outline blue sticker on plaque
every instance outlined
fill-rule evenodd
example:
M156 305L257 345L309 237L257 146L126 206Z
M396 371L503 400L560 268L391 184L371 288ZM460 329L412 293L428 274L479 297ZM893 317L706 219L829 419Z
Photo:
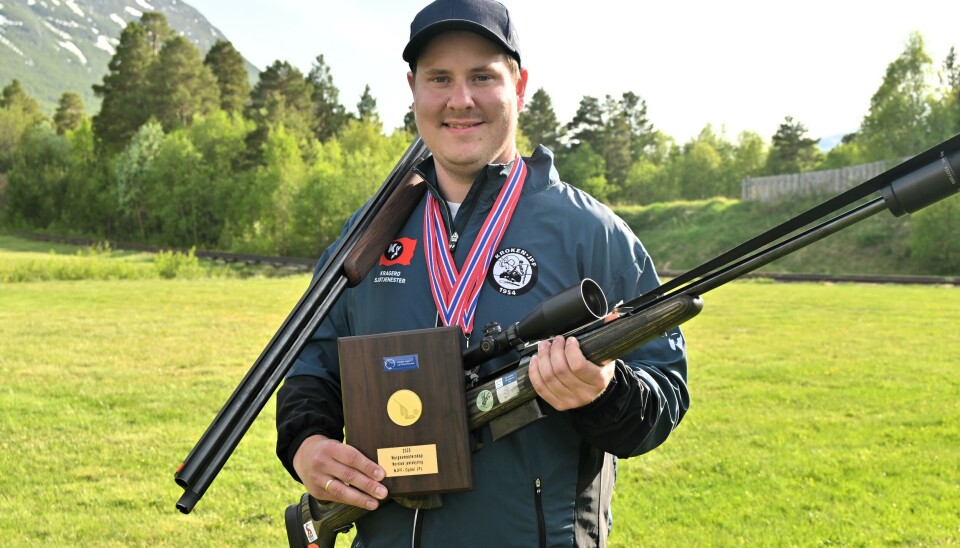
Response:
M383 360L384 371L406 371L419 369L418 355L414 354L415 355L409 355L388 357L384 357Z

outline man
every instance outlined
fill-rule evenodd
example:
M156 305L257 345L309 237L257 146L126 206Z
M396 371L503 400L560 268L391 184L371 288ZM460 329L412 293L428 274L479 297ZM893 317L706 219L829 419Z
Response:
M541 344L528 373L548 417L494 443L486 427L478 433L480 449L473 453L474 490L444 494L442 508L416 511L391 501L381 482L385 471L343 441L341 387L336 343L337 337L419 329L448 324L462 326L465 346L478 341L484 324L494 321L511 326L546 298L588 277L598 282L611 302L637 296L659 285L651 260L625 223L588 195L560 181L550 151L540 146L530 158L519 158L516 146L517 119L524 102L527 80L514 23L505 7L493 0L437 0L416 15L403 57L412 67L408 77L419 132L433 155L416 168L430 188L396 238L414 249L409 263L389 266L390 276L371 276L343 294L290 373L278 396L278 455L290 473L318 498L374 509L357 523L357 544L364 546L453 546L459 544L490 546L604 546L609 527L616 457L636 456L661 444L680 421L688 406L684 344L678 329L619 360L597 365L585 360L575 339L556 338ZM476 305L474 316L455 314L436 262L448 251L458 270L479 255L479 235L492 211L510 212L507 229L495 246L491 264L482 264L475 293L464 298Z

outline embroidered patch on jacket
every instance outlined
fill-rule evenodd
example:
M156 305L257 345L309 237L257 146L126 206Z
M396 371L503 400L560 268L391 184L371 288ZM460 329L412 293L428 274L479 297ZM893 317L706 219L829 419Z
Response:
M538 276L538 268L536 259L528 252L519 248L507 248L497 252L487 275L487 281L503 295L521 295L529 291L536 284Z
M398 265L409 266L413 257L417 241L413 239L404 237L391 242L381 257L379 262L380 266L389 266Z

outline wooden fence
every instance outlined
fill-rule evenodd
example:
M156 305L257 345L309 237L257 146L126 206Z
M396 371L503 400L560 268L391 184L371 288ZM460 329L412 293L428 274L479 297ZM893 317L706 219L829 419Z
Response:
M828 170L750 178L745 178L742 182L742 190L741 199L745 201L754 201L775 202L786 196L812 194L836 195L878 175L890 167L890 163L885 160L871 163Z

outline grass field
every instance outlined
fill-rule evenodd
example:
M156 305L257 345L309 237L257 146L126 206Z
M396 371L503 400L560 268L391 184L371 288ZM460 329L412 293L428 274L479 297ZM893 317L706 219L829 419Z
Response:
M735 283L707 295L705 311L687 325L693 407L666 445L640 458L621 461L612 546L793 545L947 545L960 543L960 357L960 289L942 287L781 284ZM123 546L282 546L285 542L281 512L302 493L274 457L273 401L267 407L194 512L186 517L174 509L181 492L172 474L304 290L308 279L296 278L53 281L0 284L0 544L7 546L62 545Z

